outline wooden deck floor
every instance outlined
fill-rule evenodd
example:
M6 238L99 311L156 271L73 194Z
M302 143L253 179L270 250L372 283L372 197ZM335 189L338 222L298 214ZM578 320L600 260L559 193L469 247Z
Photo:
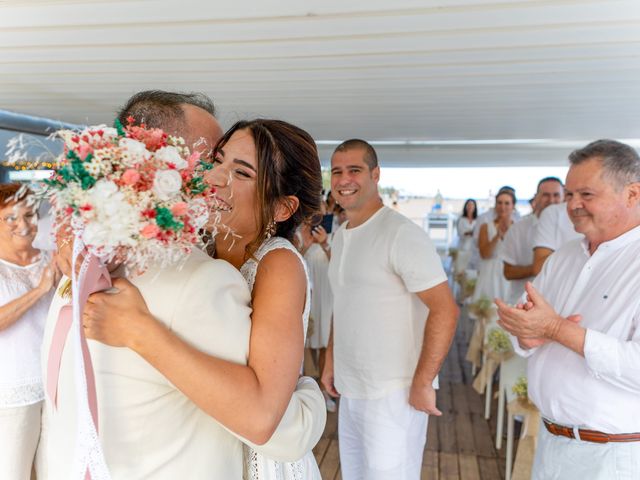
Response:
M453 345L440 374L440 389L438 395L438 407L443 413L443 417L430 417L427 440L423 461L422 479L435 480L500 480L504 479L505 463L505 446L499 452L495 448L495 412L498 401L493 401L493 412L490 422L484 419L484 397L477 394L471 387L471 366L464 360L470 328L469 322L463 311ZM326 428L322 438L314 450L319 465L323 480L341 480L338 449L337 428L337 414L329 414Z

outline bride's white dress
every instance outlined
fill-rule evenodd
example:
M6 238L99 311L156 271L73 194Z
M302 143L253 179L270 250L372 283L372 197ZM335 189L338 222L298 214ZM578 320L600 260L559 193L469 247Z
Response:
M309 451L303 458L295 462L283 462L272 460L257 452L250 447L245 445L245 479L250 480L322 480L313 452ZM242 265L240 271L249 285L249 288L252 292L255 281L258 265L262 258L271 251L277 249L286 249L295 253L303 265L307 282L305 306L302 318L304 335L306 339L310 307L310 289L309 276L306 264L302 257L292 244L284 238L274 237L264 241L254 255L255 259L250 259Z

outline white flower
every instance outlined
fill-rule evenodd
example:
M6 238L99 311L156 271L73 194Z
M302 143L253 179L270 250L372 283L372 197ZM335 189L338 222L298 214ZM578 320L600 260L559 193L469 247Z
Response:
M88 220L82 235L84 243L95 248L104 248L108 249L120 246L134 246L140 222L138 211L125 198L121 191L108 196L108 200L100 203L94 203L93 215Z
M182 179L180 173L176 170L161 170L156 173L153 186L153 190L160 200L166 201L170 199L180 192L182 185Z
M181 157L179 151L176 147L172 146L167 146L159 149L155 152L155 157L160 160L168 164L170 163L174 164L177 169L180 170L188 166L188 162Z
M108 200L115 194L118 192L118 187L113 181L102 179L97 181L95 185L90 189L90 194L94 201L92 203L97 205Z
M123 138L119 140L119 147L123 149L135 160L144 159L148 158L150 156L150 152L147 149L145 144L136 140L128 138Z

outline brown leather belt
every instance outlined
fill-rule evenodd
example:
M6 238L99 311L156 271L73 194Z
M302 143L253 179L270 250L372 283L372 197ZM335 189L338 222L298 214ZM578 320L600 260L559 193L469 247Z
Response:
M578 429L579 440L596 443L621 442L631 442L640 441L640 433L610 434L592 430L584 429ZM574 439L576 438L574 431L572 428L556 424L543 419L544 424L547 430L551 433L558 436L562 436Z

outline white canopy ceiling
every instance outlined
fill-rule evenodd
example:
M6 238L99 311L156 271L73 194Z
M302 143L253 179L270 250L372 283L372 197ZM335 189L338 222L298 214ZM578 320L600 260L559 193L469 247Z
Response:
M640 2L636 0L579 1L575 0L366 0L252 0L241 2L195 0L77 1L0 1L0 108L77 123L110 123L118 106L136 91L152 88L206 92L216 100L223 123L228 127L235 119L259 116L283 118L307 129L318 140L329 141L355 137L388 142L380 146L382 163L388 166L564 164L567 152L586 141L601 137L640 138ZM326 161L332 145L321 144L322 159ZM504 144L501 140L528 140Z

